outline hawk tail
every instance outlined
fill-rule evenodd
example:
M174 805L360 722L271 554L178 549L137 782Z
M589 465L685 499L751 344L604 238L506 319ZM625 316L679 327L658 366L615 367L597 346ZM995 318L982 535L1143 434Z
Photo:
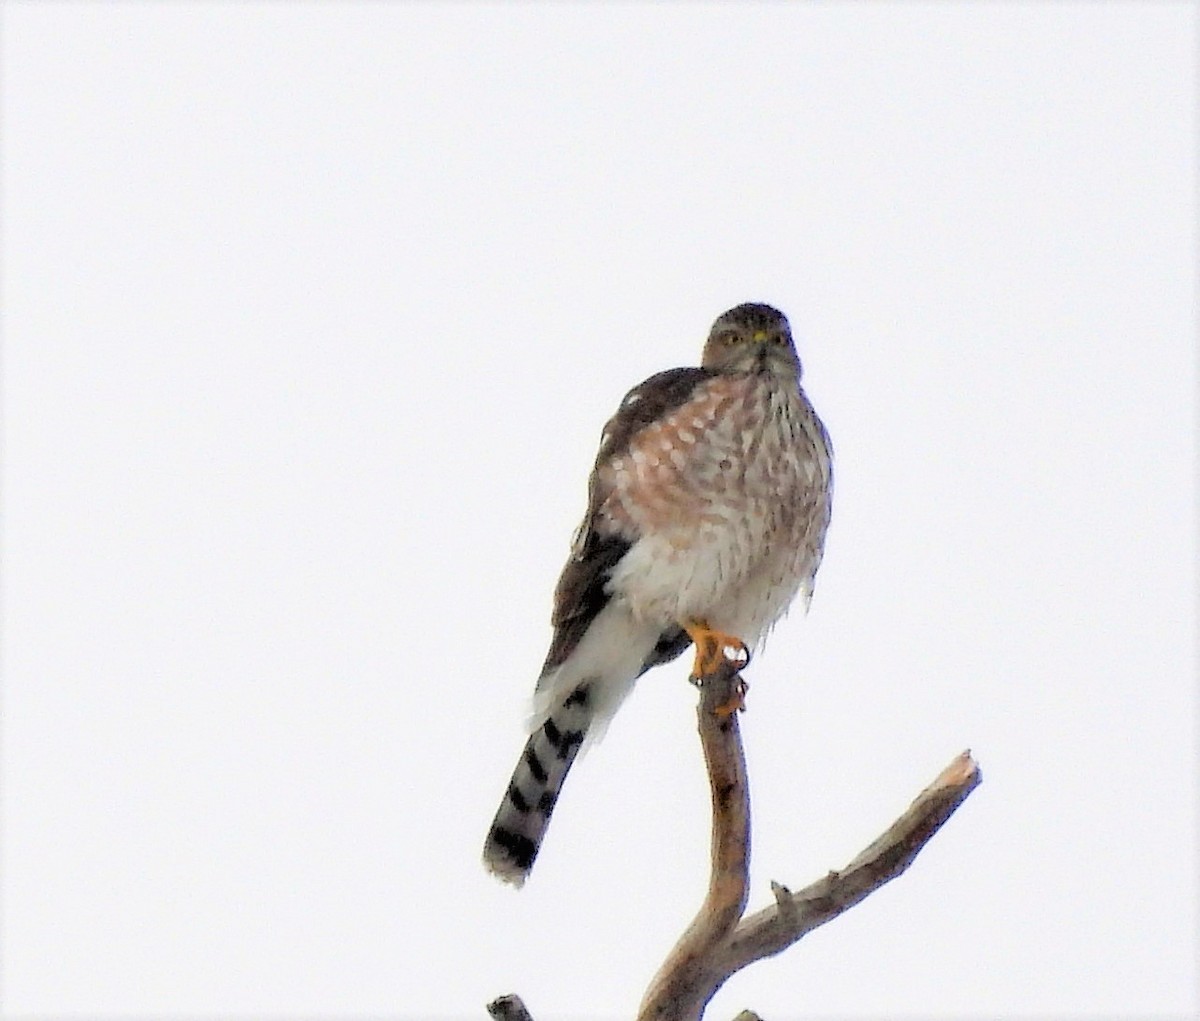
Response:
M499 878L518 887L524 883L534 863L564 781L584 741L593 718L590 685L585 682L575 687L533 732L527 741L487 836L483 857L485 866Z

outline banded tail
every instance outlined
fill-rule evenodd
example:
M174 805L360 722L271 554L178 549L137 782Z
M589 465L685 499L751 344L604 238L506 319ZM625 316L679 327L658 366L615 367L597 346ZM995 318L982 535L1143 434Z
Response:
M593 718L590 685L585 682L576 686L533 732L528 739L488 833L483 855L485 866L499 878L518 887L523 885L535 861L563 783L586 737Z

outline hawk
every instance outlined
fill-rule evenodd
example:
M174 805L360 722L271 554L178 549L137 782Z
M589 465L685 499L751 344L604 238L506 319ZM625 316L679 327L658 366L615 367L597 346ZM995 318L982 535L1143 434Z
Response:
M501 879L520 887L530 872L567 773L585 742L598 736L640 675L696 646L694 676L710 674L730 651L746 658L799 594L807 607L831 515L831 442L800 384L802 370L786 316L767 304L747 303L727 311L714 322L698 367L681 367L656 374L629 392L605 428L589 483L587 509L555 591L550 648L536 686L530 734L489 831L484 850L484 864Z

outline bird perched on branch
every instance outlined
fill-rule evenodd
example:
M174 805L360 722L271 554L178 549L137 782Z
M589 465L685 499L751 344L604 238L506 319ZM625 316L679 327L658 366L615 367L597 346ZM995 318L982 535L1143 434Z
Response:
M486 839L483 862L500 878L520 887L530 872L566 776L582 745L599 734L641 674L695 646L694 677L710 675L729 654L746 658L799 594L806 607L822 554L831 505L831 448L825 429L800 386L801 366L786 317L770 305L751 303L737 306L715 320L698 366L661 371L630 391L606 426L588 486L588 505L554 595L552 642L536 686L531 732Z

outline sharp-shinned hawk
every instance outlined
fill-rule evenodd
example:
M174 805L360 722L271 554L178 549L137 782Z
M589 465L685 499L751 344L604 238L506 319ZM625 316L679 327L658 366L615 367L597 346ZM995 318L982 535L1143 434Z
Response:
M588 507L554 594L552 643L536 686L531 732L487 837L483 861L499 878L520 886L528 876L566 776L581 746L601 731L641 674L696 645L695 676L710 673L731 648L748 655L799 594L807 605L821 557L831 504L831 447L825 430L800 385L801 367L786 316L766 304L742 304L715 320L699 365L663 371L631 390L606 426L588 488Z

